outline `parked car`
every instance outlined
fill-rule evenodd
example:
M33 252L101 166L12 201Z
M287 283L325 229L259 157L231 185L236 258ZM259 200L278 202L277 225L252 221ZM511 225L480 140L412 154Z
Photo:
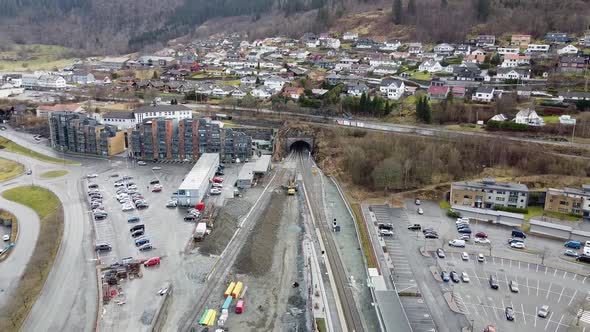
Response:
M152 170L159 170L163 169L159 166L156 166L152 167Z
M578 257L577 256L576 261L586 263L590 263L590 256L587 256L583 255Z
M519 292L518 283L514 280L510 280L509 285L510 290L514 293L518 293Z
M140 220L140 218L136 216L134 217L132 217L128 219L128 223L132 223L139 222Z
M492 289L497 289L499 288L499 284L495 276L491 275L490 274L489 280L489 284Z
M478 238L476 237L474 241L475 243L484 244L489 244L492 242L489 239L485 238Z
M145 202L139 202L141 203L136 203L136 208L139 209L139 210L148 208L150 206Z
M122 209L122 211L130 211L134 209L134 207L130 204L123 204Z
M549 306L547 305L542 305L537 314L538 316L542 318L546 318L549 314Z
M136 238L144 235L145 232L144 229L140 229L138 230L137 230L131 233L131 236L134 238Z
M144 267L152 266L155 265L159 265L160 263L160 257L153 257L151 258L150 258L143 263Z
M221 170L219 170L215 172L215 176L223 176L224 174L225 173Z
M582 245L580 241L575 241L571 240L564 243L564 245L565 247L575 249L579 249L583 246Z
M379 232L380 235L383 236L392 236L394 235L393 231L385 229L380 229Z
M526 247L524 243L520 242L514 242L510 244L511 247L517 249L525 249Z
M138 161L137 165L138 163L138 165L143 166L147 165L148 164L144 161Z
M214 183L216 182L212 183L212 187L215 188L223 188L223 184L219 183Z
M418 208L417 211L417 212L419 215L423 215L424 213L423 209L422 208Z
M144 237L141 238L135 240L135 246L138 247L142 246L151 242L150 241L148 238Z
M475 235L475 237L480 238L486 238L488 237L486 233L482 232L477 232Z
M578 257L579 255L578 253L570 249L566 249L568 250L565 250L564 254L565 256L574 257Z
M445 258L445 253L443 249L442 248L438 248L436 251L436 255L440 258Z
M455 271L451 271L450 276L451 280L455 283L459 283L460 281L460 279L458 273Z
M478 262L482 262L481 263L485 262L485 256L484 258L483 254L479 253L477 258Z
M421 203L420 199L415 199L415 204L417 205L421 205Z
M219 177L214 177L212 180L213 183L223 183L223 178Z
M178 201L176 200L170 200L166 203L166 207L177 207L178 203Z
M93 173L91 174L86 175L86 178L91 179L89 178L94 178L98 177L98 174Z
M454 239L448 242L449 247L450 246L455 247L465 247L465 242L464 240Z
M94 183L92 183L88 185L88 188L91 189L97 189L99 188L98 184Z
M158 184L161 182L157 179L154 179L150 181L150 183L151 185Z
M458 233L465 234L471 234L472 232L473 231L469 228L461 228L463 229L459 229L458 232Z
M106 214L102 214L96 215L95 213L94 218L96 220L103 220L107 218L107 215Z
M110 244L106 243L97 243L95 246L95 251L110 251L112 250L112 246Z
M467 252L463 252L461 256L462 260L465 261L469 261L469 254Z
M134 225L134 226L130 228L130 233L134 233L132 232L139 230L143 230L145 229L145 225L143 224L137 224L139 225Z
M438 234L435 232L431 232L433 233L427 233L425 234L425 238L430 239L438 239Z
M152 192L160 192L162 191L162 187L154 187L152 190Z
M24 173L27 175L31 175L32 174L32 170L28 170Z
M216 188L211 188L210 191L210 195L219 195L223 192L220 189Z
M152 243L147 243L143 245L141 245L138 249L141 251L145 251L153 249L152 245L150 244Z
M508 240L508 244L513 244L511 243L519 242L524 243L524 240L520 238L511 238L509 239Z
M511 236L513 237L526 238L526 236L523 231L519 230L512 230Z
M460 240L469 241L470 239L470 235L468 234L462 234L459 238Z
M507 320L512 321L514 320L514 312L512 307L506 307L505 311L505 315Z
M119 177L119 174L115 173L113 174L109 175L113 178Z
M441 278L444 282L448 282L450 279L449 273L443 270L441 273Z
M467 273L466 272L462 272L461 278L463 282L468 283L470 282L470 279Z
M412 226L408 226L408 230L418 231L421 230L421 225L419 224L413 224Z
M5 234L4 236L3 234L3 241L5 241L5 242L10 240L10 236L9 234Z
M379 223L378 225L378 229L382 229L393 230L394 228L393 224L391 223Z

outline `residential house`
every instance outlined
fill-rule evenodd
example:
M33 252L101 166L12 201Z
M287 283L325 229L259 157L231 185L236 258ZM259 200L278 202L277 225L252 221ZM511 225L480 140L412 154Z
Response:
M495 44L496 39L494 35L478 35L476 38L476 46L481 47L490 46L494 46Z
M408 47L408 50L409 54L414 55L419 54L423 52L423 47L422 43L410 43Z
M481 80L481 70L477 66L471 65L462 65L460 66L453 67L453 72L452 72L454 80L465 81L474 81Z
M453 86L451 90L451 92L454 98L458 98L460 99L465 98L466 92L466 88L462 86Z
M330 38L320 39L320 45L323 47L331 49L339 49L341 45L340 39L328 37Z
M381 93L389 99L394 100L399 100L403 95L405 91L405 85L403 81L395 79L382 79L381 83L379 88Z
M484 56L488 53L480 48L477 49L473 50L470 54L472 55L481 56L483 55Z
M133 111L135 118L137 123L140 123L147 119L156 118L161 118L176 119L176 120L192 118L192 110L184 105L162 105L153 104L149 105L145 105L138 108Z
M526 109L519 111L513 121L516 123L521 124L526 124L532 126L543 126L544 124L544 120L533 110L529 109Z
M385 51L395 51L401 46L401 42L397 41L393 41L391 42L384 42L379 48L380 50Z
M421 72L428 72L430 73L439 72L443 70L443 68L440 63L433 60L428 60L424 62L417 68Z
M141 66L154 67L159 67L163 68L172 65L176 63L176 59L174 57L156 56L147 55L139 57L138 62Z
M454 50L454 47L449 44L445 43L441 43L443 44L439 44L434 47L434 52L438 54L443 54L448 55L453 54Z
M129 59L128 57L106 57L99 61L99 67L103 69L110 70L117 70L125 68Z
M379 53L375 54L371 54L369 57L369 65L373 67L382 66L396 66L399 64L398 61L394 60Z
M258 99L267 99L271 97L275 91L265 86L259 86L252 90L251 95L252 93L252 96Z
M463 58L463 64L470 64L468 63L477 64L481 64L485 62L485 55L483 55L469 54Z
M508 118L503 114L497 114L488 120L491 121L504 122L508 120Z
M245 97L248 93L249 92L245 89L240 87L239 88L235 88L231 93L231 97L237 99L241 99Z
M527 48L530 43L531 39L531 35L525 34L516 34L511 36L511 45L517 46L521 48Z
M137 124L137 122L134 113L131 111L112 111L106 113L102 115L102 124L116 126L118 129L123 130L134 128Z
M518 47L500 47L497 49L497 53L501 55L513 54L515 55L519 54L520 50Z
M240 79L240 85L252 86L256 84L258 79L254 76L245 76Z
M285 87L283 90L283 91L282 95L288 98L294 99L295 100L299 100L300 96L304 94L304 89L300 87Z
M361 38L356 41L355 48L360 49L371 49L377 45L374 41L368 38Z
M399 67L398 66L394 66L382 65L380 66L378 66L373 69L373 74L378 76L382 76L393 75L398 71Z
M346 90L349 95L354 96L361 96L364 92L365 94L369 92L369 88L368 87L364 82L358 80L347 83Z
M563 72L582 73L588 66L588 59L583 57L569 57L561 57L559 61L559 71Z
M476 101L488 103L492 102L494 98L495 89L492 87L484 86L480 86L472 97L473 100Z
M211 92L212 96L215 97L221 98L229 96L233 91L234 87L227 85L217 85L216 87L215 85Z
M343 76L338 74L333 73L326 76L326 82L330 85L337 85L343 82L344 81Z
M264 86L265 86L275 91L280 91L287 82L286 80L278 76L273 76L266 78L264 81Z
M576 119L571 117L571 115L561 115L559 118L559 122L560 124L569 125L575 125L576 123Z
M505 68L509 67L511 68L520 66L529 65L530 63L530 56L525 55L513 54L508 54L503 57L503 61L500 66Z
M443 85L442 82L437 82L433 81L431 86L429 86L428 91L428 98L431 100L442 100L446 99L450 91L450 87L447 85Z
M590 185L583 185L581 190L576 188L570 188L566 187L562 189L549 188L546 193L544 208L545 211L555 212L563 214L568 214L579 215L586 219L590 218Z
M71 80L73 83L85 85L88 84L93 84L95 81L95 77L92 73L83 71L74 71L71 76Z
M112 83L112 81L109 75L105 74L94 74L95 81L94 79L94 84L99 85L107 85Z
M459 45L457 45L453 54L456 56L466 56L470 54L471 54L471 45L463 44Z
M76 104L58 104L54 105L41 105L36 108L36 117L49 117L50 114L56 112L63 112L65 111L77 113L83 113L84 109L80 105Z
M527 46L526 53L546 53L549 51L550 47L550 45L546 44L530 44Z
M519 97L526 98L530 98L532 94L532 88L529 86L523 86L519 85L516 87L517 91L517 96Z
M570 40L566 33L552 32L550 32L545 35L544 41L548 43L553 44L561 44L569 42Z
M557 50L557 54L561 55L568 54L574 55L578 53L578 48L571 44L565 46L564 47Z
M496 77L498 79L505 80L509 79L510 80L519 80L530 79L530 70L528 69L505 68L497 68L497 72Z
M580 39L580 44L581 46L590 47L590 32L588 32L581 38Z
M558 94L558 98L563 101L573 101L586 100L590 100L590 92L574 91L567 91L563 92L559 92Z
M485 178L481 181L465 182L455 182L451 184L450 201L452 205L458 205L489 209L497 207L527 208L528 204L529 189L526 185L512 182L507 183L497 182L492 178Z
M342 39L346 41L356 41L358 38L358 33L354 32L345 32L343 35Z

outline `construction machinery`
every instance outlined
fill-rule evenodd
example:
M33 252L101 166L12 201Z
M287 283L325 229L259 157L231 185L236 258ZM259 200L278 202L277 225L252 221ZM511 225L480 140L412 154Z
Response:
M294 195L296 194L298 190L297 185L295 180L295 176L294 175L289 177L288 181L286 186L284 186L288 195Z

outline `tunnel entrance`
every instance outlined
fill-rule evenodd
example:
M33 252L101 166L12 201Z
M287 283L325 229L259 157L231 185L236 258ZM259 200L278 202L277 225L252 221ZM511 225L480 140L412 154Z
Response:
M292 142L289 147L289 151L303 152L304 151L312 151L312 149L309 143L305 141L301 140L297 140L297 141Z

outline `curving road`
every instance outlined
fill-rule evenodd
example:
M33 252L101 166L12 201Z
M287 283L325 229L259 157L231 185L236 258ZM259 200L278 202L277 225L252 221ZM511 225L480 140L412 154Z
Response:
M23 163L27 169L32 169L33 175L23 175L1 187L1 191L14 187L33 184L47 188L56 194L62 203L64 210L64 232L62 242L53 267L37 300L21 329L23 331L90 331L95 329L98 304L96 269L91 240L91 223L87 220L81 187L82 167L50 164L25 156L0 151L1 157ZM25 233L34 230L24 226L20 231L18 246L22 246L30 254L18 262L24 268L33 249L37 235L31 234L27 241L21 241ZM37 145L32 139L27 142L26 137L20 137L2 132L0 134L24 146L46 154L47 147L41 148L41 144ZM45 171L64 169L69 171L68 175L53 179L43 179L39 175ZM18 284L18 273L5 274L3 267L3 278L6 274L6 283L14 287ZM21 215L29 209L13 202L11 212ZM39 218L27 218L32 223L36 223L38 235ZM38 239L43 240L42 234ZM52 156L59 156L54 152Z

